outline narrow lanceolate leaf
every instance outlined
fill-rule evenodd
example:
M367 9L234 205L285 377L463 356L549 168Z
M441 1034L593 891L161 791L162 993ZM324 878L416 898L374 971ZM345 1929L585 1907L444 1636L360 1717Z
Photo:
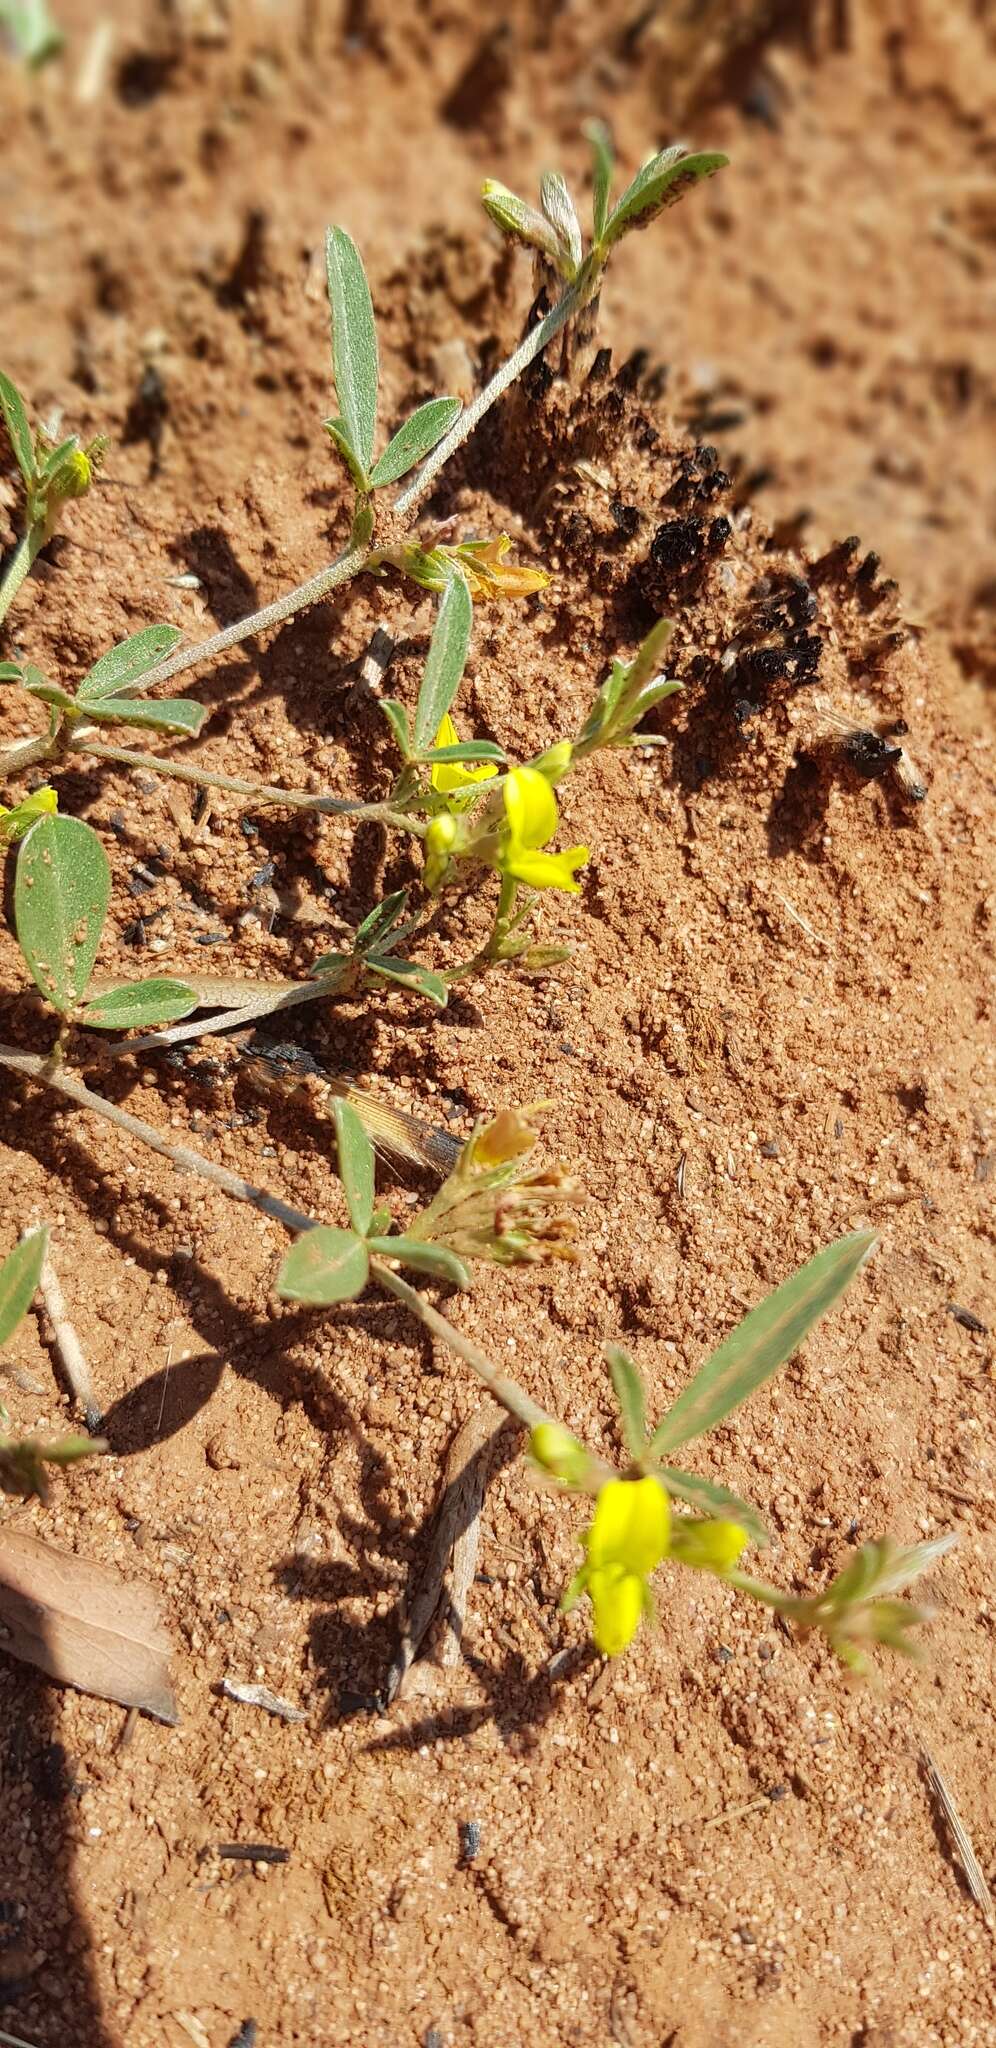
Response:
M462 409L462 402L458 398L445 396L427 401L414 412L395 434L373 468L370 478L371 485L376 488L396 481L426 456L449 429Z
M343 1185L349 1217L354 1230L363 1238L370 1229L374 1206L374 1148L358 1114L348 1101L338 1098L334 1103L333 1110L336 1131L339 1175Z
M403 760L407 762L410 757L411 747L407 711L398 699L383 698L379 700L381 710L388 722Z
M353 1299L361 1293L369 1278L369 1258L366 1243L353 1232L318 1225L297 1240L283 1261L277 1278L277 1291L281 1298L313 1305L329 1305L340 1301Z
M0 372L0 408L15 458L25 483L30 486L35 474L34 444L26 410L19 391L10 379Z
M652 1447L659 1456L695 1438L721 1422L789 1358L819 1319L835 1304L865 1262L876 1241L874 1231L862 1230L847 1236L819 1253L747 1316L703 1366L654 1432Z
M87 706L89 715L98 720L116 722L132 726L181 733L192 737L198 734L207 714L206 708L194 700L180 699L128 699L115 697L104 698Z
M15 879L15 915L18 940L31 974L43 995L62 1013L72 1011L83 999L93 967L110 896L110 867L98 836L81 819L48 815L33 825L20 846Z
M768 1531L756 1510L733 1492L720 1484L706 1480L677 1468L658 1467L658 1474L669 1493L686 1502L702 1514L713 1519L730 1519L740 1524L757 1547L766 1547L769 1541Z
M506 754L496 743L482 739L454 743L443 747L428 749L419 755L419 761L424 764L443 764L457 762L475 762L484 761L503 765L507 760Z
M684 154L684 145L674 145L651 160L637 175L612 212L606 224L603 240L605 248L611 247L632 228L648 226L662 209L675 204L697 183L710 177L730 161L723 153L707 152L690 155Z
M559 245L555 231L540 211L529 205L498 181L486 180L482 188L482 202L488 215L501 232L526 245L540 250L555 265L559 262Z
M331 418L324 421L325 430L345 462L358 492L366 494L371 486L365 466L355 451L345 422L338 418ZM366 545L373 530L373 518L365 499L360 500L365 509L359 525L351 535L351 545Z
M393 1258L431 1277L446 1280L463 1289L470 1286L470 1275L464 1263L449 1248L400 1235L377 1238L371 1237L368 1241L369 1251L375 1255Z
M48 1228L44 1225L23 1238L0 1267L0 1347L7 1343L30 1304L37 1288L48 1245Z
M416 962L373 955L366 955L365 964L368 971L375 976L396 983L414 993L420 994L441 1009L446 1007L448 996L448 985L443 977Z
M104 698L117 696L140 677L155 668L175 647L183 635L172 625L154 625L139 631L101 657L84 678L77 691L77 700L82 703L94 703Z
M378 350L372 302L362 260L356 245L344 230L331 226L326 237L327 279L332 326L333 366L337 399L349 443L364 472L369 474L372 459L378 391Z
M106 991L84 1009L80 1021L86 1027L107 1030L124 1030L139 1027L149 1028L181 1019L198 1007L200 998L194 988L178 980L160 976L127 984Z
M582 261L583 249L581 229L576 210L565 180L560 173L547 172L541 178L541 203L543 214L554 231L559 249L559 267L568 280L573 280Z
M20 679L26 691L39 700L63 709L74 709L74 700L71 694L60 685L52 683L37 668L27 663L21 673Z
M364 953L371 947L383 942L387 935L395 928L403 913L407 903L407 890L403 889L391 893L365 917L355 931L353 942L353 953Z
M642 1457L647 1448L647 1436L644 1386L639 1371L629 1356L620 1346L608 1345L606 1350L613 1386L619 1406L626 1449L633 1458Z
M606 125L596 119L585 124L584 132L592 148L594 161L593 174L593 234L597 245L602 239L608 215L609 200L614 164L614 154L610 135Z
M420 751L431 747L442 720L449 711L462 678L469 648L473 611L469 588L462 575L454 574L449 580L442 597L417 704L414 731L415 748Z

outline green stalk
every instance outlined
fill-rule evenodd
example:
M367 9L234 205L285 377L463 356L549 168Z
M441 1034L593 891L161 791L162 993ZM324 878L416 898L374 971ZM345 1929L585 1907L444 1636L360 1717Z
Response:
M426 824L385 804L357 802L258 784L214 770L92 740L89 736L94 728L86 726L74 734L69 744L69 750L209 788L215 788L249 797L260 803L271 803L316 812L322 815L350 817L358 822L376 821L425 837ZM0 772L10 766L9 757L0 763Z
M425 1327L468 1365L502 1407L529 1430L552 1419L514 1382L500 1375L484 1353L392 1269L377 1258L370 1258L370 1270L377 1283L396 1296Z
M460 416L394 503L394 517L404 522L403 531L411 526L416 510L442 468L489 410L572 317L583 301L584 285L580 278L529 334ZM359 574L365 566L369 550L363 546L349 549L326 568L269 605L222 630L192 648L180 649L143 678L140 687L145 691L289 619Z
M487 385L458 417L449 431L431 452L411 482L394 503L395 515L411 523L411 517L441 470L456 450L470 435L488 411L565 325L582 304L584 288L580 277L495 373Z
M30 571L36 557L46 540L46 528L44 522L37 522L30 526L19 542L10 560L0 585L0 624L4 620L13 600Z
M352 580L363 569L368 553L366 546L347 550L331 564L265 607L223 629L192 648L181 648L157 667L142 677L139 687L144 691L270 628L283 623L308 606L319 601L336 588Z

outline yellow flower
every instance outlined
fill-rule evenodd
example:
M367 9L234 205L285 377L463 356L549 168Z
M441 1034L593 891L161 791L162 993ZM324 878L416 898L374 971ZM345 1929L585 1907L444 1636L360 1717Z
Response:
M670 1502L662 1484L650 1476L637 1480L609 1480L598 1494L593 1520L583 1539L587 1559L561 1604L567 1609L586 1591L594 1611L593 1634L597 1648L606 1656L619 1655L631 1640L646 1609L653 1607L647 1579L669 1550L671 1529Z
M554 1422L545 1422L534 1426L530 1436L530 1450L535 1461L544 1470L567 1485L582 1485L592 1461L583 1445L563 1426Z
M488 762L472 763L454 761L433 763L431 767L431 786L439 793L454 798L448 808L462 811L473 799L474 785L493 778L497 772L496 765ZM448 712L442 720L434 740L434 747L438 749L459 744L459 734Z
M55 813L57 809L57 793L49 787L42 787L10 809L0 805L0 845L14 843L22 838L32 824L41 816Z
M512 544L509 535L501 534L487 542L465 542L439 552L448 553L460 566L470 585L472 596L481 601L521 597L540 591L548 586L551 579L545 571L504 560Z
M713 1519L704 1520L683 1516L673 1522L669 1554L684 1564L710 1571L722 1577L735 1566L750 1539L742 1526L731 1520Z
M549 853L542 850L558 829L559 815L555 796L547 778L535 768L525 767L510 771L502 787L506 817L506 830L497 863L504 874L535 889L556 888L579 894L580 886L575 877L576 870L586 864L590 854L586 846L577 846L558 853Z

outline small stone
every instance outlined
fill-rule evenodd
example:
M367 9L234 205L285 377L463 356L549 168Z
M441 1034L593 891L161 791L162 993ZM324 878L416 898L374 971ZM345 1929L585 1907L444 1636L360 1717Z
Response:
M241 1456L233 1438L226 1430L220 1430L205 1445L205 1456L210 1467L215 1470L240 1470L242 1466Z

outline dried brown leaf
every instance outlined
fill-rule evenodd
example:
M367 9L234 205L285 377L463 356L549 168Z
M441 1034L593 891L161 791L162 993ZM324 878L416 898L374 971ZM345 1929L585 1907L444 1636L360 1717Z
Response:
M169 1645L153 1590L86 1559L60 1551L17 1529L0 1530L0 1649L35 1666L59 1682L142 1711L173 1724L179 1718L168 1672Z

